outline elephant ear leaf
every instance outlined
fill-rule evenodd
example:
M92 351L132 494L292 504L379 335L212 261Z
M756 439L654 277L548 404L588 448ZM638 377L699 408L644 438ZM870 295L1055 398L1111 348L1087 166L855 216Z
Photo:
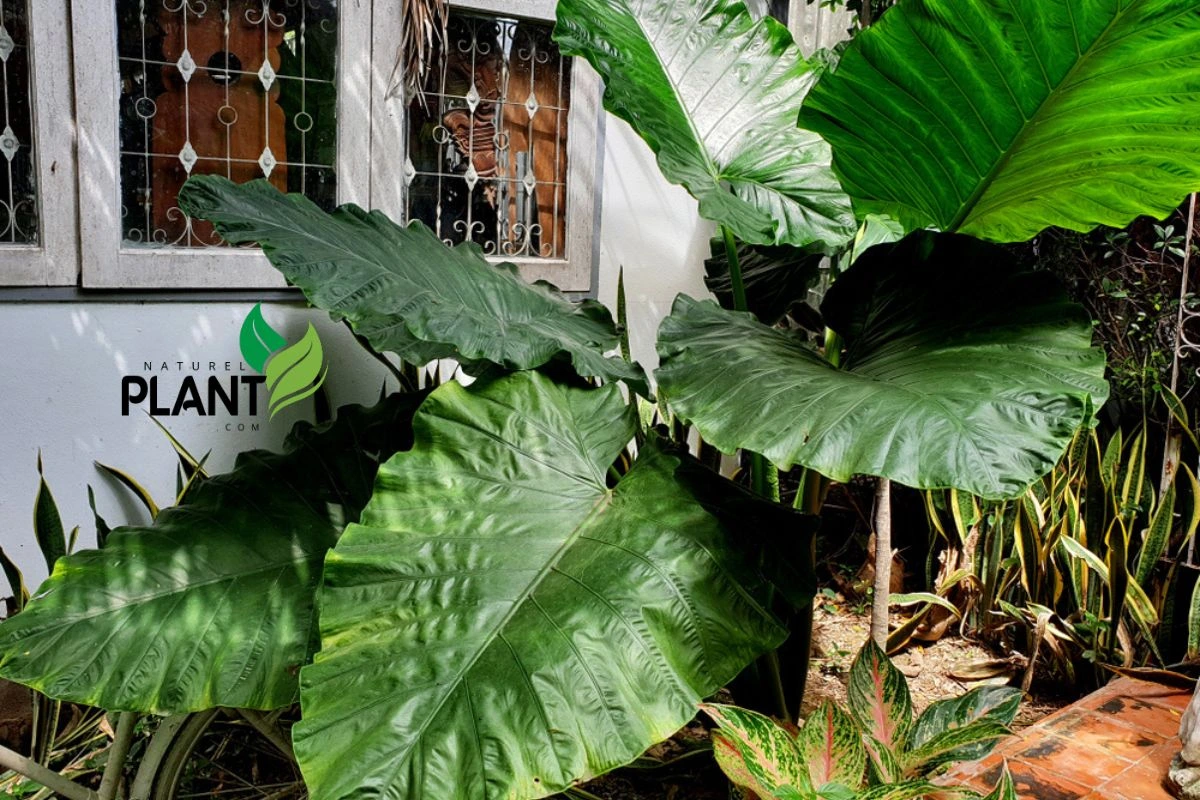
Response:
M270 709L296 701L299 670L314 649L314 596L326 552L333 546L346 522L355 520L369 499L378 463L411 443L410 420L422 396L394 395L373 408L343 407L335 421L319 427L300 422L279 454L256 451L242 453L233 472L196 482L183 505L162 510L151 526L113 529L102 548L65 555L25 609L0 625L0 676L32 687L54 698L114 710L175 714L221 706ZM370 441L370 452L358 445Z
M326 561L320 619L322 649L301 675L303 719L294 730L295 749L309 789L320 798L385 796L401 800L499 800L547 797L631 760L693 718L698 703L786 635L765 606L767 587L722 525L699 505L675 475L680 462L647 443L631 469L611 488L606 474L635 434L636 420L617 387L570 388L532 371L471 385L447 384L434 392L415 417L413 451L396 456L380 470L374 495L359 524L351 526Z
M575 305L547 283L527 284L512 264L491 265L479 247L468 243L449 248L424 224L397 225L381 213L346 204L330 215L302 195L281 193L265 180L237 185L220 176L193 176L180 192L180 203L189 215L210 221L225 240L233 244L257 243L289 282L301 289L310 303L347 322L377 350L394 353L408 363L421 364L448 357L478 371L490 365L516 370L534 369L564 355L581 376L626 381L641 392L646 389L641 369L618 358L605 357L620 344L610 313L600 304L589 300Z
M1200 187L1200 17L1192 0L1007 0L909 0L892 8L848 46L837 68L810 92L800 116L800 125L825 137L833 147L834 167L860 215L884 212L902 221L908 230L933 227L1002 242L1024 241L1051 225L1085 232L1099 225L1123 227L1138 215L1168 216L1188 193Z
M821 307L826 324L845 338L842 369L834 368L799 335L766 327L750 317L681 296L660 329L658 381L662 395L680 417L695 424L706 441L729 453L741 447L764 454L784 469L798 463L842 482L857 474L880 475L919 489L956 488L981 497L1000 498L1018 494L1055 464L1078 429L1107 398L1104 353L1091 345L1092 330L1087 317L1048 273L1020 269L1006 250L962 236L916 234L898 244L874 247L837 280Z
M810 287L818 281L823 255L788 246L759 246L739 245L737 249L747 302L747 309L767 325L774 325L794 307L805 300ZM711 241L712 255L705 263L705 284L725 308L734 308L734 296L725 243L721 237Z
M699 200L701 214L730 228L742 242L759 245L842 245L853 235L855 225L849 202L830 169L830 149L818 135L796 128L796 114L818 71L805 62L787 29L769 17L756 22L741 1L723 0L560 0L554 37L564 54L585 57L606 81L605 108L632 125L656 154L665 178L684 187Z

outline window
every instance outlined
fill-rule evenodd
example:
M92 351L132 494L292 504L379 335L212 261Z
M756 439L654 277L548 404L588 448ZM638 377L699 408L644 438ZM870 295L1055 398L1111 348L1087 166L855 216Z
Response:
M552 42L553 0L451 0L450 32L418 97L409 97L398 68L404 4L393 0L0 0L0 73L5 90L0 131L0 285L35 283L104 289L283 288L285 282L256 247L227 247L205 221L189 219L178 206L177 193L190 175L216 173L237 181L264 178L282 190L302 193L327 210L347 201L382 210L394 219L421 219L449 243L475 242L492 258L516 262L529 280L548 279L567 291L589 291L593 266L599 79L587 65L562 58ZM61 22L71 19L70 38Z
M38 205L36 189L35 139L31 104L31 42L28 11L23 0L19 2L0 3L0 75L3 81L3 103L0 136L0 154L4 158L0 174L0 241L5 244L34 245L38 243Z
M401 205L404 218L421 220L449 245L473 241L492 260L517 262L526 278L548 280L566 291L586 291L592 287L597 132L600 80L587 64L564 58L552 40L554 6L553 2L472 2L452 3L446 41L437 50L421 92L409 99L401 155Z
M218 172L238 181L262 177L284 190L300 191L329 209L342 201L369 205L371 10L368 3L328 0L74 0L73 9L77 119L80 138L82 277L85 288L275 288L285 284L256 248L226 248L207 224L188 219L175 204L178 190L190 174Z
M77 278L75 174L70 121L70 62L63 20L66 16L66 0L0 0L0 80L4 85L0 108L0 285L48 285L73 283ZM38 108L30 100L39 97Z
M551 28L546 24L456 12L449 18L446 43L423 89L409 104L408 149L404 173L407 191L406 214L429 225L442 239L455 244L467 241L478 242L489 255L562 258L566 248L566 194L567 150L570 98L570 62L562 57L550 38Z
M142 0L116 1L119 78L120 195L123 245L162 247L221 246L221 239L206 222L189 220L176 205L177 194L189 175L215 173L239 182L264 177L281 190L303 193L330 211L336 205L336 69L338 17L336 0L300 0L270 4L255 0L171 0L148 3Z

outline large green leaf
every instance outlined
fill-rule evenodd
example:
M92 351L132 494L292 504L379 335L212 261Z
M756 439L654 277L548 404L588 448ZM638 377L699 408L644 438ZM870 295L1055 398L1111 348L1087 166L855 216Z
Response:
M756 554L763 577L772 584L777 595L798 610L808 607L817 593L817 576L813 557L815 536L820 524L820 518L756 494L711 470L684 451L676 476L689 490L698 503L726 527L737 532L741 547Z
M846 338L842 369L835 369L798 335L765 327L748 315L724 311L714 304L681 297L660 329L658 383L674 412L696 425L704 439L728 453L740 447L760 452L785 469L798 463L841 481L857 474L882 475L909 486L928 489L951 487L989 498L1015 495L1053 466L1087 416L1107 398L1103 352L1091 346L1091 328L1083 310L1070 302L1050 274L1017 269L1005 250L960 236L917 234L899 244L873 248L835 283L821 308L827 324Z
M784 632L762 605L766 589L719 522L703 510L674 476L679 462L647 445L630 471L611 489L605 474L634 435L636 421L615 385L593 390L565 387L537 373L521 373L465 388L453 383L434 391L414 419L415 447L381 467L375 493L359 524L350 527L326 562L321 617L322 650L302 673L303 720L294 730L297 755L314 799L385 796L400 800L518 800L545 796L634 759L694 716L698 700L737 675L754 657L783 640Z
M756 23L741 2L730 0L559 0L555 38L565 54L585 57L606 81L605 108L631 124L655 152L666 179L686 187L699 201L701 215L728 226L741 240L751 244L841 245L853 235L855 226L849 202L830 169L830 149L818 136L796 128L796 114L818 72L804 61L786 28L769 17Z
M547 283L524 283L513 264L490 265L479 247L470 243L448 248L432 231L418 221L401 227L381 213L346 204L330 215L300 194L284 195L264 180L237 185L220 176L195 176L180 192L180 204L191 216L211 221L224 239L233 244L256 242L288 281L301 289L311 304L345 320L377 350L393 352L409 363L423 364L438 358L454 358L467 366L493 364L509 369L529 369L541 366L560 354L567 355L580 375L627 381L644 390L644 377L639 367L603 355L619 346L610 312L593 300L574 305Z
M819 278L823 255L788 246L754 246L742 245L737 248L747 303L746 309L768 325L773 325L786 315L793 306L805 300L809 289ZM712 240L712 257L705 261L705 284L725 308L735 308L732 284L724 240L720 238Z
M911 230L931 226L999 241L1023 241L1052 224L1084 232L1102 224L1121 227L1140 214L1166 217L1187 193L1200 187L1200 14L1191 0L905 0L852 42L836 70L812 89L800 117L801 125L823 135L834 148L834 167L860 213L889 213Z
M411 442L410 419L421 396L395 395L372 409L344 407L335 421L316 428L301 422L290 436L283 455L254 450L241 455L233 472L204 480L192 489L186 504L161 511L153 526L114 529L102 550L83 551L63 558L26 609L0 625L0 676L25 684L56 698L116 710L174 713L222 706L272 708L295 702L298 673L315 643L313 601L323 559L347 521L356 519L368 500L378 463Z

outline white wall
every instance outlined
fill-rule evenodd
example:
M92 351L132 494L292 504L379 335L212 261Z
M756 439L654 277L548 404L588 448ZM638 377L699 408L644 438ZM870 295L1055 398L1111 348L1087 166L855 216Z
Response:
M32 535L32 506L37 487L36 458L40 447L46 477L68 529L81 525L80 544L95 546L93 518L87 504L86 484L95 487L98 508L110 525L149 520L132 496L94 468L95 460L126 470L145 485L160 505L170 505L175 491L175 456L166 438L150 418L136 407L122 417L121 380L124 375L159 375L164 404L170 404L192 361L204 362L196 376L202 388L210 374L224 375L225 360L240 374L239 329L253 303L62 303L0 304L0 500L0 544L24 571L31 589L46 572ZM272 422L265 413L249 416L244 399L237 415L199 416L194 412L160 419L197 458L212 450L205 467L211 472L228 471L239 451L252 448L277 448L296 420L313 417L311 400L281 411ZM264 308L268 321L291 341L298 340L310 319L317 327L329 355L330 372L327 384L333 405L376 400L386 371L323 313L278 304ZM170 362L170 372L144 372L144 361ZM218 362L217 372L209 372L209 361ZM185 372L178 371L177 361L185 361Z
M710 297L703 283L703 261L708 254L716 226L699 218L696 201L682 188L665 182L658 169L652 152L627 124L610 115L608 120L603 191L602 230L598 298L615 311L618 275L623 266L632 356L650 369L657 365L655 346L657 326L668 313L678 292L697 297Z
M95 302L7 303L0 300L0 544L25 572L31 590L47 574L32 534L32 505L37 486L36 457L40 447L46 475L68 529L81 525L80 545L94 547L94 528L85 487L95 487L98 508L110 525L149 521L131 496L92 466L98 460L126 470L143 482L162 506L170 503L175 491L175 456L164 436L143 412L121 416L121 377L144 374L143 361L205 361L199 377L207 380L207 362L240 362L238 332L252 302L99 303ZM625 124L610 117L607 126L598 296L614 309L618 267L624 266L634 356L653 367L655 330L679 291L703 297L702 262L713 229L697 217L696 204L685 191L664 182L647 147ZM342 326L332 324L324 313L304 309L301 304L264 304L267 320L294 342L310 320L316 325L330 357L329 391L334 405L374 402L387 372L359 348ZM312 417L312 403L302 402L268 422L266 415L210 418L191 414L162 420L197 457L212 449L207 468L214 472L229 470L238 451L255 447L277 448L295 420ZM182 375L173 369L159 379L164 387L177 387ZM239 422L261 424L259 432L224 429Z

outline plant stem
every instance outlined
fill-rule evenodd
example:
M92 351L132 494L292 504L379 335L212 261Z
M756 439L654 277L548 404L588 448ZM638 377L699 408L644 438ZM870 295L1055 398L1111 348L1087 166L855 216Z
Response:
M736 240L731 230L726 226L721 226L724 242L732 289L734 310L744 312L748 311L748 306L743 277L741 269Z
M779 470L760 453L750 452L751 487L754 494L769 500L779 501ZM731 230L726 226L721 226L733 296L734 311L747 312L748 306L736 240ZM773 651L763 657L761 664L765 672L775 706L775 714L784 721L791 721L778 653Z
M815 610L811 602L808 607L799 611L795 616L792 623L792 636L794 643L792 650L796 655L796 662L793 671L797 695L795 718L798 722L803 717L802 710L810 666ZM804 468L793 507L807 514L818 515L823 504L828 481L824 476L814 470ZM809 563L815 565L816 559L816 540L814 536L810 544Z
M6 747L0 745L0 767L19 773L44 786L69 800L99 800L97 793L77 783Z
M243 717L246 721L273 744L278 751L291 761L296 762L296 757L288 735L279 728L264 712L250 709L238 709L238 714Z
M875 530L875 564L874 591L871 624L871 637L880 648L886 651L888 634L888 614L890 594L892 555L891 483L889 479L880 477L878 481L876 491Z
M734 310L740 312L748 312L748 305L736 242L733 232L726 226L721 226L732 289ZM770 497L770 483L766 459L760 454L751 452L751 482L754 493L762 497Z
M793 624L792 635L795 641L795 651L798 655L798 662L794 670L795 684L798 697L796 719L802 719L801 710L807 685L810 663L815 609L811 603L797 614ZM797 495L793 506L807 514L819 516L821 512L830 483L829 479L815 470L805 469L802 473ZM840 334L827 328L825 332L825 359L836 368L840 368L843 340ZM814 536L811 544L810 564L816 564L816 541Z
M114 739L109 751L108 758L98 792L98 800L113 800L116 796L129 752L133 741L138 714L131 712L121 712L118 716Z
M356 341L363 349L386 368L398 382L402 391L409 392L417 392L417 387L412 385L407 376L381 353L374 348L365 337L355 332L347 320L343 320L343 324L349 330Z

